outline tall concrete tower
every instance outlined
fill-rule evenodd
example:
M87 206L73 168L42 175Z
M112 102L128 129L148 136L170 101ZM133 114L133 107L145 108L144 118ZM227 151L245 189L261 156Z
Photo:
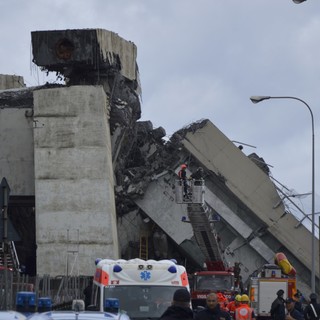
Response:
M115 33L99 29L80 30L40 31L31 32L32 40L33 62L44 70L57 72L59 78L64 79L66 84L28 88L2 93L6 97L11 97L12 102L1 109L1 158L0 175L6 177L11 187L11 194L18 199L29 197L33 203L30 212L35 212L35 237L33 241L36 245L33 250L36 254L36 274L65 275L93 275L95 258L120 258L117 228L116 209L114 192L116 172L115 164L118 155L129 150L127 144L122 145L117 142L131 133L127 130L140 116L140 109L138 72L136 62L136 46L131 42L124 40ZM14 87L6 82L1 88L9 89ZM126 113L131 115L121 117Z
M43 69L56 72L64 78L68 87L42 90L34 92L34 120L38 126L34 133L35 185L37 257L37 272L53 274L69 273L93 274L95 258L119 258L119 252L114 191L114 169L113 165L116 151L116 139L114 134L112 143L109 123L110 113L114 118L117 114L111 103L120 96L122 91L126 91L126 86L119 87L119 83L129 82L133 88L138 90L136 58L136 46L131 42L127 41L110 31L98 29L41 31L32 32L33 61ZM135 122L140 115L140 104L138 103L137 117L130 117ZM118 130L113 126L112 133Z

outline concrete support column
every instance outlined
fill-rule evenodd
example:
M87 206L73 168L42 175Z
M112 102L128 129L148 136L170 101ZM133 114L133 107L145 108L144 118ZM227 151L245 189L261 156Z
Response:
M36 210L37 273L54 275L93 275L94 269L94 259L99 258L119 259L119 254L114 193L114 186L109 125L109 102L101 86L74 86L65 88L44 89L34 92L34 119L37 125L34 131L35 186Z

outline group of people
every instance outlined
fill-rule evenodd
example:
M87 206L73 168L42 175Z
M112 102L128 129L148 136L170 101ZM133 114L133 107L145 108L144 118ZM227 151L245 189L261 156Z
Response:
M233 319L238 320L255 320L255 315L253 309L249 305L249 297L245 294L236 296L234 302L229 303L225 308L220 306L218 294L214 293L208 293L206 300L206 307L199 310L200 311L193 312L190 307L191 301L190 293L185 289L177 289L174 294L172 303L162 315L159 319L164 320L173 320L177 319L194 320L229 320Z
M310 299L308 304L304 308L301 299L301 295L298 291L294 296L294 298L290 298L284 299L284 291L279 289L277 293L277 297L272 303L270 312L273 320L320 320L320 305L317 301L317 296L315 293L311 293L309 297Z
M255 315L254 311L249 305L249 298L247 294L237 294L234 299L234 300L229 303L226 307L226 308L230 315L232 319L239 320L251 320L256 318Z
M250 306L248 295L244 294L235 296L234 300L225 306L220 306L218 294L214 293L208 293L206 300L206 307L194 312L191 308L191 297L189 291L186 289L177 289L174 294L172 303L164 312L160 318L162 320L176 320L174 319L195 320L255 320L256 316L253 310ZM301 297L299 292L295 294L294 298L288 298L284 299L284 291L280 289L277 293L277 297L272 303L270 312L273 320L320 320L320 305L317 301L317 295L314 293L310 294L308 304L304 307L300 300Z

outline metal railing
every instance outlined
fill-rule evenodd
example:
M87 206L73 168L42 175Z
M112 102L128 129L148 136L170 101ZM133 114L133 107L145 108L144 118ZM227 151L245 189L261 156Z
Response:
M8 271L5 279L5 273L2 269L0 272L0 310L15 310L15 301L17 292L26 291L35 292L37 298L44 297L50 297L53 305L53 309L65 309L69 307L74 299L84 299L84 294L83 292L91 280L89 276L65 276L51 277L48 275L32 277L11 271ZM7 291L5 284L7 281Z

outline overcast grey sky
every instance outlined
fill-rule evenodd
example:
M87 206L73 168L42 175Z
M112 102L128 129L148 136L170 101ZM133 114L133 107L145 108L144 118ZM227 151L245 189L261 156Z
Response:
M316 158L316 211L320 211L319 205L320 157L320 92L320 0L310 0L298 5L289 0L96 0L28 0L0 0L0 23L1 29L0 74L14 74L23 76L28 87L38 85L55 78L49 78L31 63L31 31L68 29L101 28L115 32L125 39L134 42L138 49L138 62L142 87L142 120L152 120L154 127L163 126L168 136L182 127L200 119L208 118L230 139L256 146L256 149L245 147L243 151L247 154L255 152L271 165L272 175L290 189L294 189L298 193L311 192L311 118L308 109L300 102L292 100L268 100L254 106L248 98L253 95L294 96L305 100L313 111L315 124ZM311 203L310 195L303 202Z

